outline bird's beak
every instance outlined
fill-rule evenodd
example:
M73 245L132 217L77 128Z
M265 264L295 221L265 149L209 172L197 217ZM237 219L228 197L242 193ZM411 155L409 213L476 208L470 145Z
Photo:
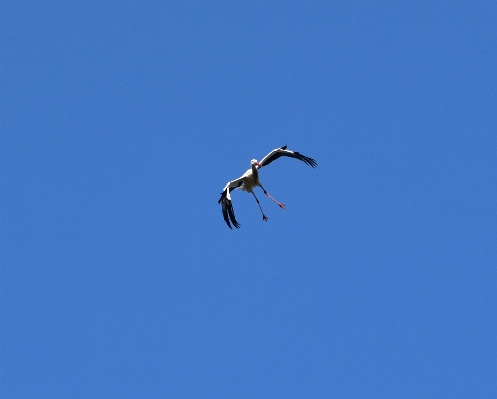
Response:
M256 162L256 164L258 167L262 167L262 165L260 163Z

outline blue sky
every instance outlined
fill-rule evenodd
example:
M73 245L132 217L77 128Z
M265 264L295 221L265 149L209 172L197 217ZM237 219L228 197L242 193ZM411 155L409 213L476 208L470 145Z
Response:
M354 3L342 2L218 2L200 3L130 2L1 2L1 398L431 398L497 398L497 5L493 2ZM260 171L261 180L268 192L288 207L283 211L258 191L268 222L264 224L252 195L234 191L233 204L241 229L228 230L217 202L223 186L249 168L249 162L284 144L318 161L316 170L294 159L281 159Z

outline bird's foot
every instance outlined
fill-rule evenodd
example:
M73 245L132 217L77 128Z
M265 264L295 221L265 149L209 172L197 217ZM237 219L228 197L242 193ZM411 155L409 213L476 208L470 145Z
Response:
M268 220L268 217L267 216L263 214L263 222Z
M285 205L280 203L278 203L278 204L280 208L281 209L285 209Z

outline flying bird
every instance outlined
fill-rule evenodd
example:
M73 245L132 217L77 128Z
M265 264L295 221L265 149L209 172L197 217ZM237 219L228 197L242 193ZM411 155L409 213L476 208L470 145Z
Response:
M255 159L251 160L251 168L246 171L240 178L228 182L222 192L218 203L222 205L222 212L224 220L230 229L232 229L231 224L238 229L240 225L236 220L232 204L230 193L239 188L243 191L246 191L253 194L262 214L263 221L267 221L268 217L264 213L258 199L253 191L254 187L260 186L265 195L278 204L281 209L285 209L285 205L276 200L264 189L259 180L258 170L270 164L270 163L283 156L295 158L304 162L314 168L318 165L315 160L294 151L288 150L286 145L272 151L259 162Z

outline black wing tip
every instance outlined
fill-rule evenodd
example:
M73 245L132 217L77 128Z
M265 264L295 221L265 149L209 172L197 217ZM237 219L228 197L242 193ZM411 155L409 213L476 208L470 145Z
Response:
M218 202L222 205L222 211L223 217L226 223L230 229L232 229L231 225L232 223L235 228L240 228L240 224L236 221L233 208L231 201L227 199L226 195L226 191L221 192L221 197ZM230 221L231 219L231 223L230 225Z
M317 162L314 159L310 158L308 158L309 165L314 168L318 167L317 166Z
M233 208L231 201L228 201L226 198L227 209L229 217L230 220L234 227L238 229L239 227L240 229L240 224L236 221Z
M293 152L297 155L298 159L302 161L308 165L314 168L317 167L317 163L314 159L303 155L297 152Z

